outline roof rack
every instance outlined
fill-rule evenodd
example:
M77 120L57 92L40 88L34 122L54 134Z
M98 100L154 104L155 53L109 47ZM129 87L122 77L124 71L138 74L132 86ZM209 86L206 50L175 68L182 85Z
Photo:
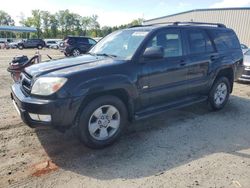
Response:
M220 27L226 28L227 27L223 24L219 23L214 23L200 22L173 22L173 25L210 25Z
M181 25L208 25L215 26L223 28L225 28L227 27L223 24L219 23L215 23L199 22L182 22L176 21L178 22L164 22L151 24L145 25L141 25L145 27L146 26L162 25L178 25L176 26ZM139 26L134 26L137 27Z

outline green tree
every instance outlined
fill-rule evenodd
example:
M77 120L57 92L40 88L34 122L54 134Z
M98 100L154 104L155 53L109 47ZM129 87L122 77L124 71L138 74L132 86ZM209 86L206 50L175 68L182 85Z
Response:
M90 18L90 29L93 31L91 33L92 37L97 37L97 33L100 28L100 25L98 21L97 22L98 16L96 15L92 15Z
M59 22L56 18L56 15L50 15L49 22L50 27L51 37L56 38L60 37L58 35L58 30Z
M12 26L16 23L14 21L9 14L1 10L0 11L0 25L5 25Z
M42 27L44 32L43 37L45 38L49 38L50 36L50 25L51 27L50 23L51 24L50 20L51 14L47 11L41 11Z
M91 18L89 17L82 17L81 22L82 27L84 34L82 35L87 35L87 31L90 27L91 22Z

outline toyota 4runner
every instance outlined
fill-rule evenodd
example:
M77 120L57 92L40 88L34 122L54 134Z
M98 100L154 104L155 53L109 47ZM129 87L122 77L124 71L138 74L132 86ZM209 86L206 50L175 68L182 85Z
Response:
M225 106L232 91L234 82L241 76L243 69L243 55L239 41L234 31L221 24L176 22L172 24L166 24L146 26L139 26L114 32L103 39L92 48L89 53L78 57L68 58L41 63L26 68L21 75L21 82L13 84L11 96L14 104L23 121L31 127L44 126L49 126L62 130L75 126L80 138L86 146L94 148L101 148L111 144L119 137L129 121L141 119L170 109L182 107L207 100L213 110L220 110Z

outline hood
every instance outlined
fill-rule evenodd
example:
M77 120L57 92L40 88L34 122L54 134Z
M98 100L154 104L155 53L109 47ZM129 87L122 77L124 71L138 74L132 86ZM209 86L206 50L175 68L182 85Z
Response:
M250 55L244 55L244 65L246 66L250 66Z
M31 76L34 77L47 74L56 75L62 75L73 73L73 72L85 70L99 67L104 66L108 64L112 64L116 62L116 61L111 58L107 57L88 55L84 55L77 57L60 59L58 60L53 60L33 65L29 67L25 68L25 72Z

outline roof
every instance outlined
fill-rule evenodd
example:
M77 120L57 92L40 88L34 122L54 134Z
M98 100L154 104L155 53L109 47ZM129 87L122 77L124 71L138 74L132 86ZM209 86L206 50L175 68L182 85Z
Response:
M147 20L144 21L144 22L156 20L164 18L166 18L182 14L194 12L205 11L215 11L230 10L249 10L250 12L250 7L240 7L242 8L237 7L235 8L219 8L203 9L195 9L183 12L178 13L165 16L151 19Z
M0 26L0 31L5 31L20 32L36 32L37 30L36 28L32 27L18 26L10 26L2 25L4 26Z

